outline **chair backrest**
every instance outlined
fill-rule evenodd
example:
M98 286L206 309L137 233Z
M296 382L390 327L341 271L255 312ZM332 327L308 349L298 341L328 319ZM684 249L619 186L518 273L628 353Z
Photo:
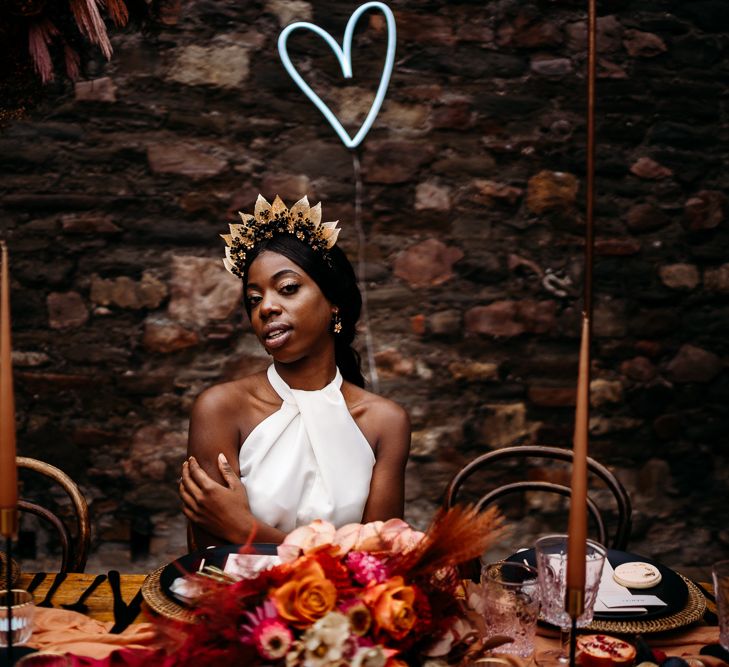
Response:
M479 456L466 465L453 477L448 485L443 502L446 509L461 501L466 480L478 471L494 468L497 462L510 461L517 461L521 459L542 459L548 461L559 461L571 464L573 455L571 450L554 447L530 445L508 447L488 452ZM632 509L630 499L624 487L614 474L606 467L592 458L588 458L588 472L599 478L611 493L614 501L617 518L613 537L609 540L603 515L607 508L601 509L593 498L588 498L588 510L596 525L598 541L613 549L625 550L630 536ZM481 510L507 495L532 491L552 493L567 497L572 494L569 486L549 481L532 479L504 483L502 476L500 481L496 480L496 487L480 495L477 505Z
M87 502L75 482L65 473L53 465L29 457L17 457L17 464L20 469L27 469L50 479L61 486L68 495L73 506L75 521L75 537L71 532L68 527L56 513L34 502L21 498L18 502L19 510L35 515L51 524L59 535L62 551L61 572L84 572L89 552L90 540L90 522Z

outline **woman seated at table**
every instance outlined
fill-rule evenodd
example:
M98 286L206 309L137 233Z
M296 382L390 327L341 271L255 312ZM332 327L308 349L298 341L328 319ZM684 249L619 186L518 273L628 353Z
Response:
M399 405L365 390L357 352L351 347L362 300L352 266L341 249L335 245L339 231L333 223L321 223L321 205L310 208L305 197L289 210L277 196L272 206L259 195L253 216L240 214L244 223L231 226L231 234L226 236L226 269L243 280L245 305L254 333L273 360L267 371L208 388L196 399L190 419L188 453L179 488L185 515L190 521L197 546L253 541L280 543L288 532L315 519L325 519L337 525L402 517L404 501L404 471L409 449L410 429L407 414Z

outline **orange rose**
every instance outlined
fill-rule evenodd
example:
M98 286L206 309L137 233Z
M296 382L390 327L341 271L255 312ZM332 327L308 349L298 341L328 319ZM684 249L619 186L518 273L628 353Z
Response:
M271 596L281 618L295 627L304 628L323 616L334 608L336 601L336 589L334 584L327 579L321 566L313 559L304 558L299 566L294 568L288 581L272 591Z
M385 631L396 639L402 639L412 628L416 620L413 605L415 598L415 590L410 586L405 586L402 576L396 576L383 583L371 587L365 590L362 597L372 611L373 619L377 627Z

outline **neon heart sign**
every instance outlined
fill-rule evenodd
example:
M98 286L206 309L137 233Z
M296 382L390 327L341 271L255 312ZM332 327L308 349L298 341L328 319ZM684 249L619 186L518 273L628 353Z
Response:
M307 22L298 22L288 25L281 33L278 40L278 48L280 56L286 70L299 87L321 112L348 148L355 148L361 143L373 124L384 100L394 63L396 38L395 18L389 7L381 2L368 2L358 7L348 21L345 31L342 48L330 34L317 25ZM362 125L352 139L336 116L306 82L293 65L288 55L287 46L288 37L296 30L305 29L312 31L324 39L337 57L344 77L353 78L351 55L353 33L360 16L368 10L374 8L379 9L385 16L388 34L386 58L376 96Z

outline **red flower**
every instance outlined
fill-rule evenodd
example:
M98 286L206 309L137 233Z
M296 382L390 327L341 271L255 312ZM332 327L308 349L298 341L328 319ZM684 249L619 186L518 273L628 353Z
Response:
M316 549L307 555L314 557L321 567L326 577L333 583L339 594L347 593L353 590L354 585L348 569L344 564L338 554L338 548L329 545Z

